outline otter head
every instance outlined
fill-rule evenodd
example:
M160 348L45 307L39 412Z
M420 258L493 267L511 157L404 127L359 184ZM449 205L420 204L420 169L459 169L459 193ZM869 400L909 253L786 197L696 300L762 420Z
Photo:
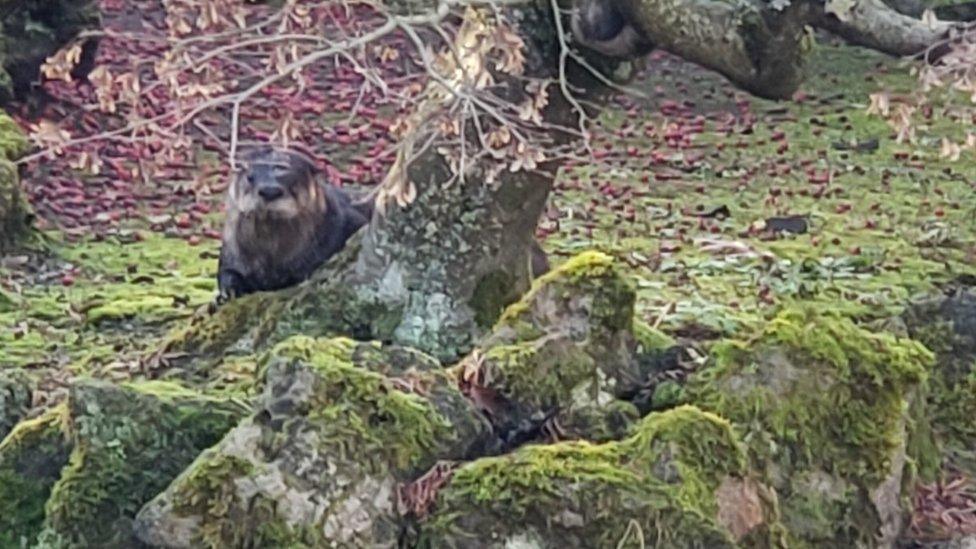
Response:
M243 215L284 220L299 217L311 211L318 211L324 207L324 196L316 177L316 170L313 164L301 154L271 147L265 147L253 151L245 157L241 172L234 180L229 193L230 205Z

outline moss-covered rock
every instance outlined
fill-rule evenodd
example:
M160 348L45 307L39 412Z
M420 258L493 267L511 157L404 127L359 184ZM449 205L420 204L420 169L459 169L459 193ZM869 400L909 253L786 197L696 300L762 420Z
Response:
M158 367L165 365L165 368L205 370L233 355L243 356L250 355L262 345L265 335L261 328L263 318L271 318L280 313L295 289L288 289L278 292L264 292L252 294L230 301L214 311L201 309L186 324L174 328L164 339L149 361Z
M727 421L692 407L680 407L667 412L651 414L639 423L630 438L598 445L585 442L567 442L542 446L528 446L506 456L479 459L458 469L437 496L434 512L420 526L422 547L533 547L542 548L587 547L780 547L783 529L777 524L775 496L750 477L745 449Z
M590 251L575 256L535 281L530 290L521 300L506 309L487 339L491 342L502 340L525 340L549 331L562 330L582 339L591 339L594 344L603 344L612 352L621 332L633 332L633 311L635 296L633 283L612 258L600 252Z
M976 474L976 399L976 289L963 287L937 297L920 299L911 305L903 316L909 335L923 343L937 355L927 384L926 399L917 403L914 415L922 428L915 447L922 477L931 480L939 469L946 465Z
M0 440L25 416L31 405L34 382L23 370L12 369L0 369Z
M687 400L730 419L744 434L752 458L779 494L784 522L795 545L819 547L882 546L891 542L902 526L901 483L906 461L907 409L932 360L932 354L916 341L867 332L845 317L803 309L787 309L776 317L758 334L747 341L725 341L712 347L712 364L689 382Z
M640 385L642 375L633 351L639 346L633 334L634 289L631 282L609 256L595 252L579 254L536 281L528 294L507 309L492 331L473 354L464 360L458 371L466 392L481 406L509 448L536 437L542 427L558 429L554 434L561 437L603 440L620 437L639 415L635 406L616 398Z
M441 369L423 371L437 361L405 351L394 351L383 360L382 350L345 339L316 339L298 336L279 344L263 359L264 385L253 416L228 433L219 445L202 455L162 494L140 511L136 528L143 542L176 547L217 547L310 545L369 546L394 543L400 533L397 487L433 466L439 460L465 459L482 454L493 439L485 421L459 391L453 378ZM363 365L387 370L390 375L368 370Z
M83 381L72 386L67 402L32 420L20 423L0 445L0 546L20 546L20 539L35 540L43 547L131 547L132 541L131 520L142 504L160 491L204 449L217 442L245 411L241 403L200 395L173 384L153 382L121 386L95 381Z
M24 547L32 545L43 524L45 514L44 509L52 488L60 476L62 469L67 463L71 448L69 436L66 430L66 405L60 405L29 421L22 422L0 442L0 547L7 548Z
M490 334L455 372L469 390L468 396L483 406L504 440L512 447L532 436L544 422L559 423L562 436L605 440L620 436L639 415L635 407L616 398L632 392L645 378L644 364L635 358L635 352L655 349L671 340L643 324L634 334L634 289L630 280L610 257L591 251L573 258L535 282L527 296L507 309ZM336 319L317 320L297 314L293 300L309 301L310 284L282 292L255 294L229 303L212 314L199 314L190 324L173 332L156 356L165 357L170 369L175 366L184 371L210 367L215 362L225 361L228 354L251 353L288 332L308 330L312 334L333 331L322 327L329 322L343 324L352 332L356 323L341 315ZM387 373L379 363L370 364L360 356L354 362L366 368ZM327 293L313 298L319 301L336 298L337 293ZM501 398L480 399L485 390ZM393 350L386 348L379 354L389 358ZM413 360L422 355L402 350Z
M306 335L316 337L369 335L377 330L363 328L364 319L378 320L369 304L356 298L357 288L336 278L336 273L353 262L359 236L354 236L344 249L313 275L312 279L300 285L273 292L262 292L251 294L229 301L215 310L200 310L187 324L173 328L150 358L150 362L172 369L207 369L233 355L246 356L269 348L293 335Z
M22 154L28 146L26 138L13 120L4 113L0 113L0 256L6 254L28 234L32 213L19 183L18 170L12 161ZM2 79L0 79L0 89L2 89Z

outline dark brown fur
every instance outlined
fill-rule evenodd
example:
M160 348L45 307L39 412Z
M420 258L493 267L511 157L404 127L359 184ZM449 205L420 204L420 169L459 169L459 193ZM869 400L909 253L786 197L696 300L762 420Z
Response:
M620 59L626 59L638 57L648 54L654 47L652 42L632 24L633 17L628 6L621 0L580 0L571 21L572 32L575 40L587 47L604 55Z
M296 284L308 278L314 270L343 248L347 240L367 222L371 209L353 203L341 189L321 182L312 164L300 154L263 147L248 156L241 174L232 182L227 195L227 214L218 271L218 285L221 299L258 291L276 290Z
M537 278L547 273L550 269L550 264L545 252L537 241L533 239L530 246L530 257L531 273L533 278Z

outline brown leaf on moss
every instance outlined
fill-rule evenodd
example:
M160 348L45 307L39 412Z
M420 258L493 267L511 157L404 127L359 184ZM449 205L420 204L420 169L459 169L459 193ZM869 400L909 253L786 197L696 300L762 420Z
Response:
M914 540L943 540L964 535L976 534L976 484L966 476L957 475L947 479L943 479L929 484L922 484L917 487L913 500L914 511L912 516L909 535Z
M400 485L398 489L398 506L402 514L412 514L418 518L426 517L433 505L441 488L449 482L457 465L453 462L441 461L436 464L424 475L412 482Z

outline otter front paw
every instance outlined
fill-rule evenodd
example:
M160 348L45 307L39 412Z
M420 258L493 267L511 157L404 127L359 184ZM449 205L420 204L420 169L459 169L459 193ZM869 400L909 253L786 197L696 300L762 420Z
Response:
M212 315L216 313L219 308L238 295L237 292L230 288L228 288L220 291L216 297L208 304L208 313Z

